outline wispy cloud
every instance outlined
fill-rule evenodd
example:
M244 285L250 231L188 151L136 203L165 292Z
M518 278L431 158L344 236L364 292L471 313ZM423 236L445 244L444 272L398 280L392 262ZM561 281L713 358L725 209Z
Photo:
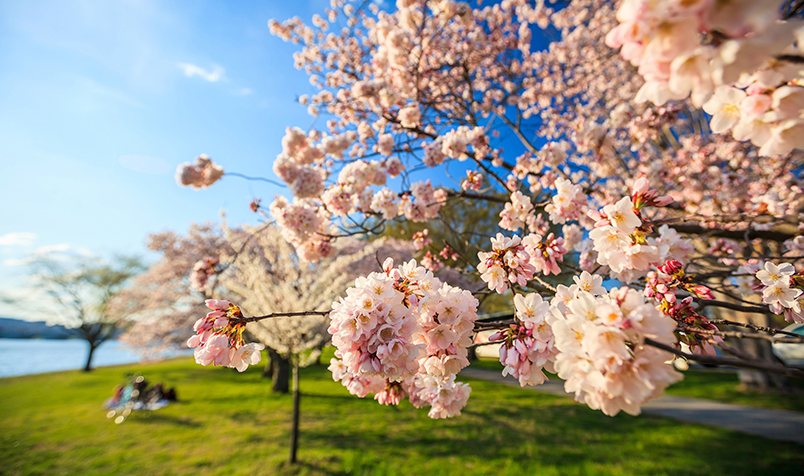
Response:
M4 266L14 267L27 266L32 262L30 258L24 258L20 259L14 258L9 258L3 261Z
M97 257L93 252L85 248L79 247L66 243L40 246L35 249L33 253L23 258L9 258L3 261L3 264L7 266L27 266L38 260L46 259L45 260L65 262L78 261Z
M248 95L252 94L254 92L249 88L241 88L237 93L237 94L245 96Z
M172 173L174 168L165 160L161 158L143 155L122 155L118 160L122 166L134 171L144 173L158 175L164 175Z
M0 236L0 246L29 246L35 241L37 237L37 233L25 232L11 232Z
M214 64L213 63L211 71L196 65L188 63L178 63L178 66L187 77L199 76L201 78L209 82L217 82L225 79L225 69L218 65Z

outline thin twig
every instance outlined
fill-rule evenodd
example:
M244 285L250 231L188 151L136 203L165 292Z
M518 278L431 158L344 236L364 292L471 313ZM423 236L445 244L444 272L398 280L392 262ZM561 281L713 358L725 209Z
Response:
M331 311L301 311L299 312L285 312L273 313L261 316L248 317L231 319L229 320L233 325L249 323L250 322L255 322L266 319L280 317L316 316L325 316L329 315Z
M255 177L247 176L243 174L231 172L226 172L225 175L237 177L253 181L261 181L269 183L285 188L287 187L287 185L273 180L262 177Z
M773 328L755 325L750 323L746 323L728 320L726 319L714 319L709 322L715 325L720 324L744 327L754 330L771 333L772 334L782 334L787 335L793 337L801 337L800 335L790 332Z
M716 357L705 355L690 354L679 350L671 346L646 338L644 341L645 344L667 351L677 356L704 364L710 364L722 366L729 366L759 370L786 375L800 377L804 377L804 371L800 369L792 368L770 362L758 361L747 361L735 359Z

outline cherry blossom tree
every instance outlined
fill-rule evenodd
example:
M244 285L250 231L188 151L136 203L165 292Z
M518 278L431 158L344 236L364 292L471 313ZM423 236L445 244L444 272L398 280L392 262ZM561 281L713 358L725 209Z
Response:
M458 415L470 396L469 386L456 381L477 331L493 329L505 370L523 385L540 385L554 371L577 400L608 415L640 413L643 404L683 377L670 362L675 358L799 377L803 371L745 353L734 341L802 342L802 338L771 325L719 317L718 310L804 322L802 147L804 72L802 2L739 2L660 0L574 1L566 5L541 1L508 0L478 8L452 0L398 0L394 9L335 0L324 16L314 15L311 26L296 18L268 23L274 35L300 45L294 64L308 73L315 93L298 98L325 130L288 127L272 171L287 186L290 197L279 196L266 208L301 260L315 262L337 254L336 242L356 234L375 235L394 223L411 222L456 229L440 212L450 202L490 204L500 210L496 233L476 236L486 245L474 255L460 255L450 243L413 261L384 260L382 267L360 278L325 312L337 354L330 367L333 377L359 398L372 393L380 404L398 404L404 397L436 419ZM290 312L243 318L238 306L229 303L198 344L208 349L213 339L247 323L286 319ZM205 155L177 170L178 183L200 188L228 175ZM478 299L491 293L508 298L509 318L478 319ZM432 272L446 263L483 283L481 289L438 279ZM423 249L430 235L423 228L412 238Z
M126 318L130 325L120 339L152 356L166 350L186 348L185 343L199 314L205 311L204 299L214 297L211 293L215 283L214 275L202 285L199 271L193 272L199 262L208 262L223 253L232 252L231 247L219 225L207 224L191 224L186 236L168 231L149 235L145 243L149 249L160 254L159 260L138 276L127 286L118 293L110 304L110 312ZM203 292L194 291L194 285ZM191 282L191 273L195 282Z
M231 248L237 252L221 255L220 260L229 264L219 273L218 282L222 293L237 301L241 309L259 313L285 314L285 318L260 320L249 326L248 330L259 342L291 360L293 375L293 415L290 451L290 460L295 462L298 443L298 432L300 405L299 368L317 360L323 346L330 341L328 311L332 301L345 291L356 278L369 273L376 264L376 255L408 257L412 254L412 245L391 239L379 239L370 243L347 237L334 244L336 251L316 263L303 262L299 259L293 246L286 242L279 228L269 225L255 228L246 226L236 229L225 229ZM244 359L233 364L240 370L245 368ZM196 352L196 360L203 364L205 357ZM305 351L313 351L304 357Z

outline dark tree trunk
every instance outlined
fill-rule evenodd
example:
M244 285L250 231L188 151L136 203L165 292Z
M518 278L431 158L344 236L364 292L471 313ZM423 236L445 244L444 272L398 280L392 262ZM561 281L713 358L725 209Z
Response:
M275 359L279 358L278 353L270 347L266 347L266 364L262 376L264 378L273 378L274 364Z
M97 347L96 343L90 341L89 346L89 352L87 358L86 364L83 370L84 372L88 372L92 370L91 364L94 352Z
M467 351L467 359L471 362L477 361L478 359L476 348L477 347L469 347Z
M738 369L737 374L742 388L763 392L784 390L789 387L789 382L784 376L756 370ZM734 339L728 343L733 347L760 360L775 361L776 359L772 352L770 342L762 340L748 339ZM731 320L765 326L772 327L770 316L759 314L749 314L720 309L719 315ZM740 328L732 328L731 330L740 331L745 330Z
M316 350L320 351L318 356L314 365L319 366L323 365L322 358L323 354L323 350L327 343L323 343L316 347Z
M290 443L289 463L293 464L297 462L298 433L300 414L300 401L299 378L299 355L292 355L291 358L293 362L293 396L292 423Z
M289 387L290 365L290 359L283 357L279 354L272 360L274 364L273 373L272 391L280 393L289 393Z

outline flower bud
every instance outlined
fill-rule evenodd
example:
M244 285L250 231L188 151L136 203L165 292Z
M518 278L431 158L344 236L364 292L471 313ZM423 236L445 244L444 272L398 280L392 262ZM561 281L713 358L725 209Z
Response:
M640 196L644 194L649 190L650 184L649 180L644 177L639 177L633 185L632 192L632 196L635 197Z

